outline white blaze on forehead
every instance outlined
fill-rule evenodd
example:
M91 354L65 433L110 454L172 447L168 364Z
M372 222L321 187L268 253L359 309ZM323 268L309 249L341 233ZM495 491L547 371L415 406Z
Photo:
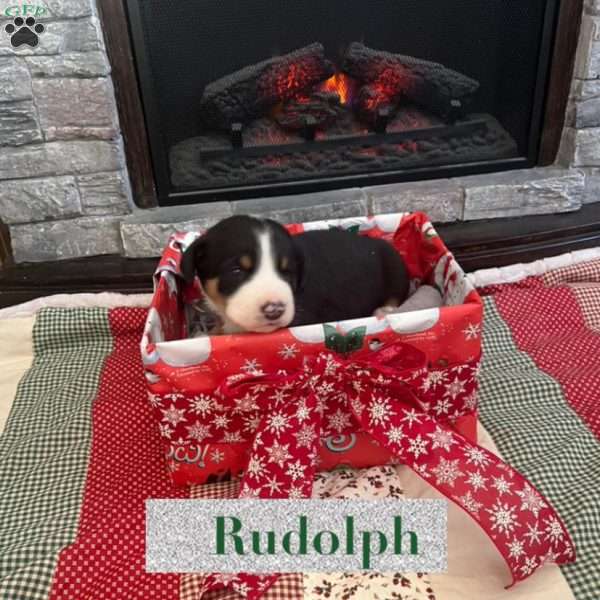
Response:
M261 231L256 233L257 253L257 261L256 268L250 279L228 298L226 310L226 317L245 330L261 331L275 328L264 318L261 308L268 303L283 303L285 310L276 328L284 327L292 320L294 313L294 302L291 287L282 277L277 268L277 254L270 231Z
M258 233L259 256L258 265L258 269L256 270L255 277L261 277L265 278L265 281L271 278L281 279L275 265L276 258L271 236L268 231L266 232Z

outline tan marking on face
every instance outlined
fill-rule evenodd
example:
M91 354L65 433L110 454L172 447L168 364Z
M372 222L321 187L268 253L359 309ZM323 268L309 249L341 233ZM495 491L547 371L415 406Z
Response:
M253 262L252 258L248 255L242 255L239 261L240 266L245 270L251 270L253 266Z
M220 293L218 289L219 283L219 279L217 276L216 278L208 279L203 283L203 289L206 295L215 306L220 309L224 311L226 307L226 300L224 296Z
M285 270L288 268L289 264L289 262L288 257L283 256L280 262L280 268L281 270Z

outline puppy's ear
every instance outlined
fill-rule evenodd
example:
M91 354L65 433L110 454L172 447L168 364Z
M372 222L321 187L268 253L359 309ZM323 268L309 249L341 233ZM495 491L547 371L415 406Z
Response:
M181 272L186 283L192 283L197 272L198 272L198 268L204 256L206 247L206 241L205 236L201 236L189 245L182 257L181 262Z

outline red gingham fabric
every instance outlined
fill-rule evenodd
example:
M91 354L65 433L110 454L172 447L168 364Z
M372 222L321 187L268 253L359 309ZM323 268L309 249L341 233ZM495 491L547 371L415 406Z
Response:
M241 596L234 591L229 589L212 590L201 596L202 587L204 576L200 574L183 574L181 577L180 600L230 600L241 600ZM263 600L303 600L303 578L300 573L281 574L278 579L262 596ZM239 491L239 480L221 482L213 484L194 486L190 487L190 497L196 499L237 498Z
M160 442L148 403L139 350L139 338L147 312L141 309L115 309L109 315L114 342L113 351L106 361L93 411L92 447L77 538L74 544L61 552L49 600L179 600L179 575L145 573L145 498L184 498L188 491L173 487L164 468Z
M585 284L572 284L571 287L578 301L585 320L589 328L600 333L600 283L593 283Z
M600 259L597 259L566 267L556 269L549 271L542 276L542 280L546 286L551 287L577 282L600 282Z
M546 372L561 384L570 404L596 436L600 437L600 418L597 408L597 394L589 392L600 390L600 372L597 367L600 353L600 337L597 332L589 328L578 301L581 295L568 286L545 288L540 279L536 286L535 303L531 302L531 289L537 282L529 282L529 286L504 286L494 297L500 315L509 324L517 346L531 357L540 369ZM565 356L578 356L577 361L563 360ZM529 307L527 311L522 310L525 305ZM596 273L600 272L600 268L596 266ZM596 292L596 297L600 297L600 292ZM590 305L590 299L585 302Z

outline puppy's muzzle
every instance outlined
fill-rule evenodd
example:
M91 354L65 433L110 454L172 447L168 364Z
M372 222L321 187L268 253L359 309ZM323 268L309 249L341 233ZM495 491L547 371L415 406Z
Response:
M286 305L282 302L269 302L261 306L261 311L265 318L270 321L276 321L284 314Z

